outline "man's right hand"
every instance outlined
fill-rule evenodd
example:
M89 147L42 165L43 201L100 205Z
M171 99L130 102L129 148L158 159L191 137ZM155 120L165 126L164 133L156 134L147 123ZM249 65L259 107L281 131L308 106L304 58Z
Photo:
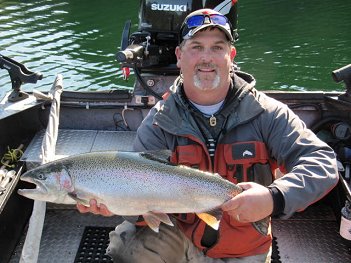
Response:
M90 205L88 208L87 206L77 203L77 208L80 213L87 213L89 212L98 215L109 217L115 215L110 211L109 211L107 207L103 204L98 205L96 200L95 199L91 199L89 203Z

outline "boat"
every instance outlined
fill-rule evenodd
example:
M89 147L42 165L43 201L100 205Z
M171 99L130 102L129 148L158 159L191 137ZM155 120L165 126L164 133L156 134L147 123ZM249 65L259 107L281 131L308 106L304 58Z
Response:
M109 150L132 151L131 146L138 127L150 109L163 95L179 73L172 55L178 39L177 33L182 20L188 12L185 6L192 6L195 10L199 1L184 1L184 5L178 5L176 1L167 1L174 4L163 4L157 1L140 1L139 30L130 34L131 22L127 20L122 35L121 51L117 53L116 58L121 63L126 79L129 74L129 69L133 68L136 78L133 91L127 90L115 90L99 92L62 91L64 76L58 75L53 84L51 91L46 94L35 91L26 93L20 90L22 84L40 82L42 74L30 70L23 64L0 54L0 69L8 70L13 89L0 101L0 156L3 157L0 178L0 262L113 262L104 254L108 243L108 233L122 221L120 216L105 217L88 214L80 214L74 206L47 204L42 210L45 214L36 214L36 203L17 194L17 189L30 187L19 179L22 173L43 163L42 146L52 120L52 111L59 111L59 122L55 147L55 159L87 152ZM351 262L351 241L339 234L341 222L351 223L351 218L346 218L351 212L350 172L351 160L351 64L331 72L331 77L338 83L342 81L345 85L345 92L305 92L263 91L268 95L286 104L323 140L333 147L338 158L340 177L339 183L327 196L286 220L272 219L273 247L272 262ZM229 11L236 31L236 9L232 5L233 1L218 1L222 11L229 7L224 5L230 3ZM37 227L34 236L30 237L33 225ZM169 21L170 16L174 24L160 23L160 21ZM350 225L345 227L350 231Z

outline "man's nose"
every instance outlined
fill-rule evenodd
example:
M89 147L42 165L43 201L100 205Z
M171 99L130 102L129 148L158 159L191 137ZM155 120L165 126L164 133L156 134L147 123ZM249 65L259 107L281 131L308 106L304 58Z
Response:
M213 53L211 49L209 48L205 48L202 53L201 56L201 61L205 62L209 62L212 61L213 57Z

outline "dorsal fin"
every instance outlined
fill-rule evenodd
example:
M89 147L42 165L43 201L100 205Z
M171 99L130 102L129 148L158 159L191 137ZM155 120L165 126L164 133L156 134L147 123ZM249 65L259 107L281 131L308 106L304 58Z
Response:
M171 151L169 150L160 150L158 151L154 151L140 152L140 156L146 159L158 162L163 164L170 165L174 165L168 161L171 155Z

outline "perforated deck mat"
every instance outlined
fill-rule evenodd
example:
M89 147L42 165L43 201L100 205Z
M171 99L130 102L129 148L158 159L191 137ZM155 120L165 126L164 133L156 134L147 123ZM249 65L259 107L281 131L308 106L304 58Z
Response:
M86 226L84 231L76 256L74 263L96 263L100 262L113 263L112 259L107 255L105 253L107 248L109 244L109 232L115 229L112 227L102 227ZM272 254L272 258L271 263L281 263L277 244L275 236L273 239Z
M109 243L109 232L113 230L113 227L100 227L86 226L84 231L74 263L86 263L109 262L113 262L111 258L107 255L105 253Z

